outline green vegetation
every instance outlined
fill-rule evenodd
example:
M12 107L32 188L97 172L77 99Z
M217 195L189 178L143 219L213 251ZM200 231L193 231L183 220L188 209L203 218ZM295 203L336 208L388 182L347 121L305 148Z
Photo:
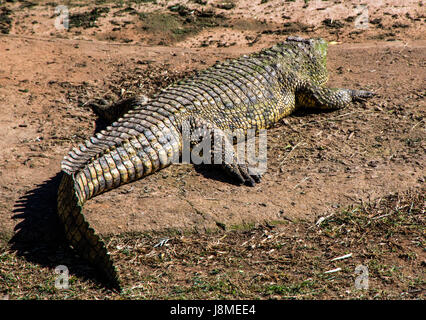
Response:
M202 11L194 11L181 4L168 7L171 13L158 13L160 12L139 13L139 17L142 22L142 29L147 32L156 34L162 43L168 43L171 41L180 41L190 35L196 34L205 28L209 28L216 27L223 24L225 20L223 16L215 14L215 12L210 10Z
M12 12L11 10L4 7L3 7L1 8L0 9L0 33L4 34L8 34L10 31L12 24L12 18L9 16L13 13Z
M108 13L111 9L107 7L95 7L95 8L91 10L88 12L71 14L69 18L69 24L70 28L82 27L83 28L89 28L96 27L96 23L97 19L103 15Z

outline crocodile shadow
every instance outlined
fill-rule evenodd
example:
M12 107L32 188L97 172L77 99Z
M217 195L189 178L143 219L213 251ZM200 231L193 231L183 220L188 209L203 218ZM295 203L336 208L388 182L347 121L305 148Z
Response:
M84 260L76 255L65 239L63 227L57 215L57 192L63 173L59 172L53 177L32 189L18 199L15 204L13 210L14 214L12 218L16 220L20 220L14 228L14 236L9 240L10 249L15 252L17 256L24 258L27 261L53 270L48 271L54 273L54 269L60 265L65 265L68 269L70 275L74 275L82 279L89 279L94 280L100 285L103 283L101 278L97 276L96 271Z
M218 182L225 183L231 185L238 186L242 186L242 184L228 175L219 165L207 164L200 164L198 165L193 165L194 170L205 178L210 180L214 180Z
M75 276L80 279L94 281L97 286L105 287L106 282L87 261L79 257L73 249L69 246L68 242L65 238L63 226L57 215L57 192L63 173L61 172L55 175L24 194L15 202L13 210L14 216L11 218L17 221L12 238L9 241L9 247L17 256L22 258L29 262L48 269L49 273L54 274L56 266L63 265L69 269L69 274ZM220 169L212 170L211 166L194 166L199 170L210 178L226 182L226 176Z

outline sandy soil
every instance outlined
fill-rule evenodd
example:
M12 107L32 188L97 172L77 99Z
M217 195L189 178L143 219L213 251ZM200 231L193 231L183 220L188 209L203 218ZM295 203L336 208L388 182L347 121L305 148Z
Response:
M184 165L173 166L145 179L96 197L86 204L87 216L97 231L103 234L171 228L204 230L258 222L306 219L313 222L337 208L356 202L380 198L396 192L420 188L424 185L425 149L424 137L425 95L425 16L422 1L377 1L362 7L358 1L307 1L256 1L226 2L236 5L230 9L220 1L208 1L205 5L190 1L181 2L186 8L172 7L177 1L124 1L122 6L106 1L99 1L99 5L67 2L71 16L70 29L66 31L55 30L55 6L45 0L34 3L27 1L3 2L0 6L0 122L0 231L7 239L16 231L26 240L43 236L54 239L58 235L48 222L54 221L56 191L59 181L60 161L70 148L93 134L99 124L94 114L85 104L91 98L107 97L112 100L135 94L151 95L159 88L197 69L205 68L215 62L268 47L290 35L309 37L321 36L335 44L330 47L328 61L331 86L369 89L379 94L366 104L330 113L296 113L268 132L268 171L260 184L253 188L233 185L221 172ZM96 16L93 7L108 8ZM368 13L368 24L361 23Z

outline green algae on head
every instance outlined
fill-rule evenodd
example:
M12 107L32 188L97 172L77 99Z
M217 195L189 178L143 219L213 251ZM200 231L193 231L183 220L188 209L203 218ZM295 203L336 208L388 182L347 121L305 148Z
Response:
M320 61L321 61L323 66L326 67L327 54L328 46L328 42L325 40L321 38L317 38L319 39L313 39L313 49L315 54L320 57Z

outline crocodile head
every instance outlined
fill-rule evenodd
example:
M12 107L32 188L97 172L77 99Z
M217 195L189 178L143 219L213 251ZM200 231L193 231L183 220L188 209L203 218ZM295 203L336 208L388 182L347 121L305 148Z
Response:
M286 43L289 43L298 48L306 54L300 56L301 61L298 62L303 66L300 69L304 70L305 74L301 73L302 76L307 76L317 84L323 84L327 82L328 78L327 68L326 64L327 60L326 58L327 56L328 42L321 38L306 39L299 37L289 37L286 39ZM307 54L310 58L307 62L305 59Z
M326 59L328 46L328 42L321 38L303 39L305 38L291 36L293 37L287 37L286 42L294 42L299 44L299 47L303 47L306 51L307 50L326 66L325 65L326 63Z

